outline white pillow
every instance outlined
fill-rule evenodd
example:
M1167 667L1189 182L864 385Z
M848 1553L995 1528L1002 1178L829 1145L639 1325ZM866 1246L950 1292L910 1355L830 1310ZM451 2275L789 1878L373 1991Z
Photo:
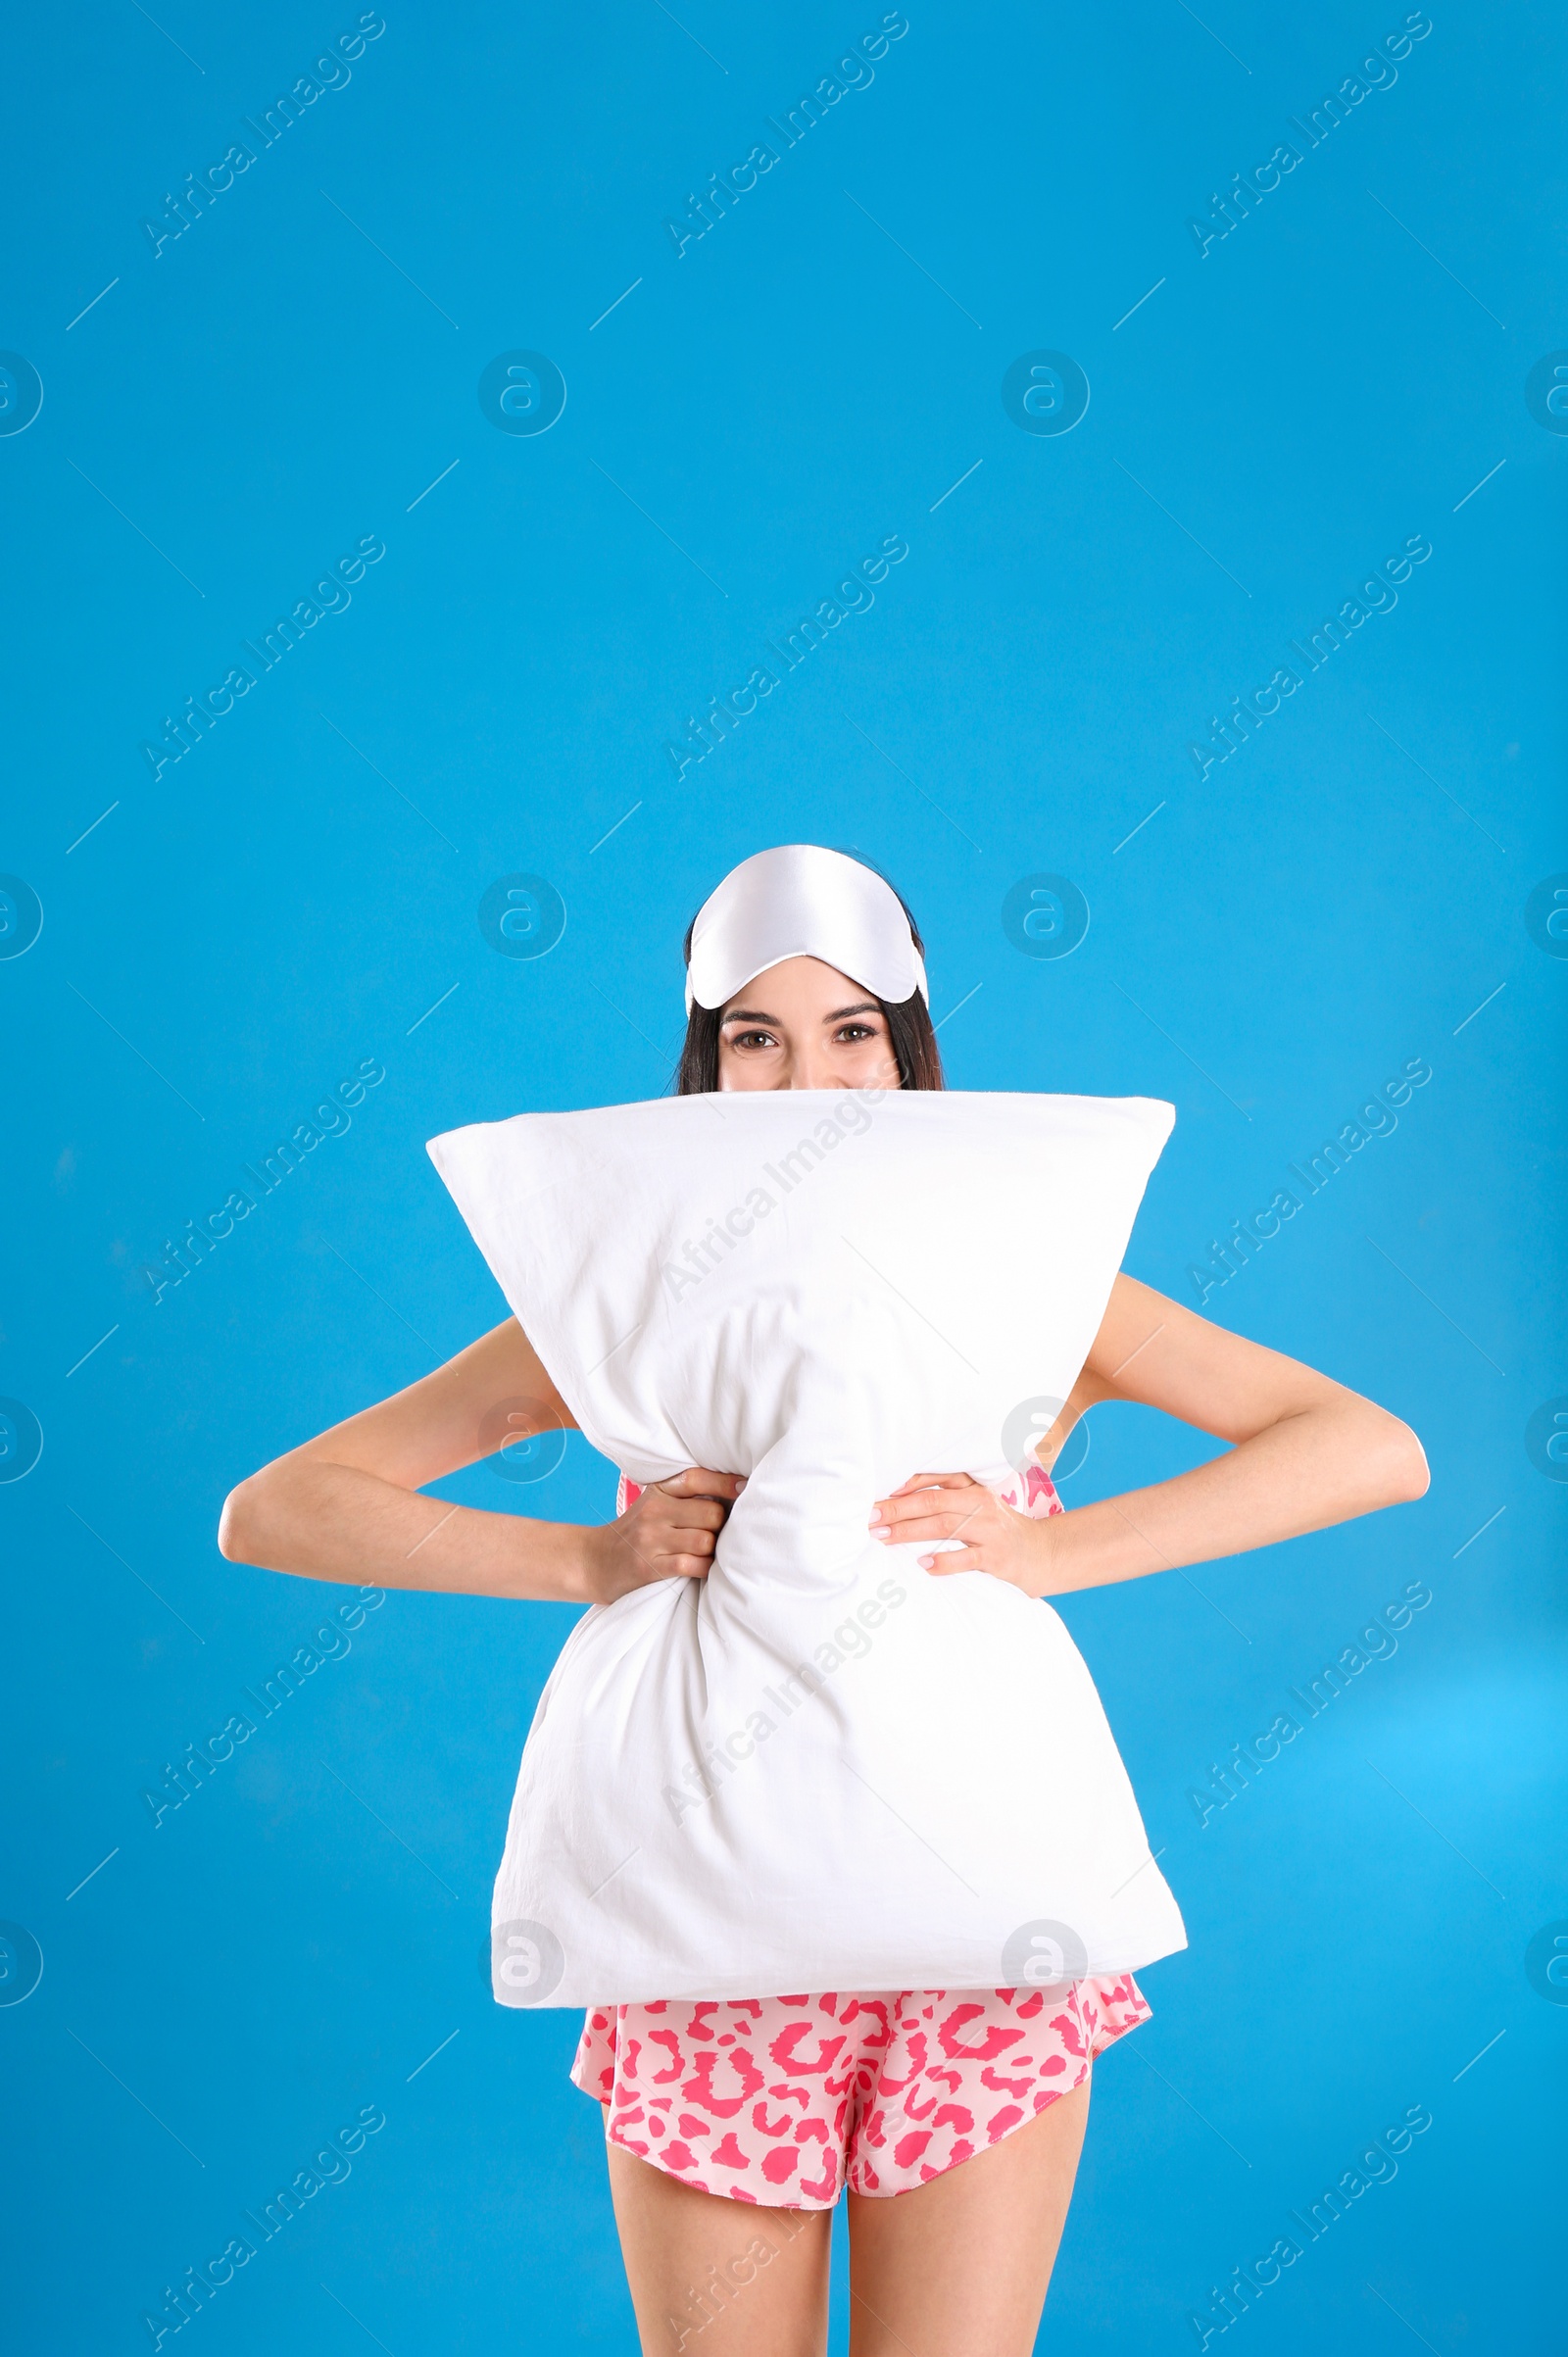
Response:
M1146 1181L1175 1119L1164 1102L1004 1094L821 1091L705 1095L468 1126L427 1148L514 1313L590 1443L640 1484L697 1465L748 1475L706 1581L662 1580L582 1615L543 1690L523 1756L493 1904L494 1993L502 2003L573 2005L854 1989L995 1988L1132 1970L1186 1944L1088 1670L1055 1611L982 1572L937 1577L868 1534L871 1503L919 1470L961 1470L1000 1488L1034 1410L1047 1426L1092 1346Z

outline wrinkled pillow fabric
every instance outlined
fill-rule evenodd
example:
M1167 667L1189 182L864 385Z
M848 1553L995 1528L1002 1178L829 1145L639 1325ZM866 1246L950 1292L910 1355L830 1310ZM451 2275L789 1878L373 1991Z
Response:
M1180 1915L1157 1868L1090 1674L1056 1612L987 1573L937 1576L867 1532L872 1502L919 1470L964 1471L997 1488L1071 1389L1099 1326L1146 1182L1175 1118L1163 1102L1002 1094L810 1091L705 1095L473 1125L432 1140L428 1151L514 1313L590 1444L641 1484L698 1465L747 1475L706 1580L660 1580L581 1616L544 1688L524 1751L493 1902L493 1989L502 2003L573 2005L891 1988L983 1988L1127 1972L1186 1945Z

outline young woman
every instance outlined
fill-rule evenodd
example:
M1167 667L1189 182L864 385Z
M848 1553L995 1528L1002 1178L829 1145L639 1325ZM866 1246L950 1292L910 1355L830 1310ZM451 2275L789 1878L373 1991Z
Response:
M1022 2357L1033 2345L1085 2136L1092 2056L1149 2014L1135 1982L1079 1981L1050 2003L1031 1989L804 1993L590 2009L572 2077L605 2105L610 2183L644 2350L684 2350L700 2337L704 2357L813 2357L825 2347L830 2210L848 2186L854 2357ZM1038 1598L1235 1554L1422 1495L1428 1472L1415 1435L1389 1412L1305 1366L1226 1332L1120 1274L1081 1376L1027 1473L999 1493L949 1467L919 1469L872 1511L876 1538L938 1549L917 1559L935 1577L978 1571ZM616 1519L589 1529L437 1503L420 1491L498 1446L492 1403L512 1400L509 1437L572 1426L573 1416L512 1317L439 1370L278 1459L240 1485L225 1502L220 1544L226 1556L312 1578L604 1605L654 1580L705 1579L741 1477L697 1467L640 1491L623 1481ZM790 846L743 863L709 902L687 938L689 1027L676 1084L680 1092L945 1087L913 918L885 883L846 856ZM1109 1399L1151 1404L1230 1445L1204 1466L1064 1514L1048 1471L1084 1410Z

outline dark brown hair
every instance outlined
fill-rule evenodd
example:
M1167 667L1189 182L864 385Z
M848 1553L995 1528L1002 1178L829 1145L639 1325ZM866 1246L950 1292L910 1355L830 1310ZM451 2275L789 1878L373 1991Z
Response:
M876 1000L885 1018L903 1089L942 1090L947 1087L938 1045L926 1001L917 992L902 1004ZM716 1093L719 1085L719 1049L721 1008L708 1008L694 1003L673 1084L673 1094ZM905 910L915 950L923 957L925 947L908 906L890 884ZM695 916L685 936L684 955L689 965Z

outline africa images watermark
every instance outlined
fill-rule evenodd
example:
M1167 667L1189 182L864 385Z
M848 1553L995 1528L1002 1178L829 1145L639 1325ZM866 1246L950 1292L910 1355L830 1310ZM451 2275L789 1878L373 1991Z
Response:
M378 38L387 29L383 20L373 11L361 15L357 27L338 35L330 51L317 60L314 73L299 75L289 91L278 96L263 114L261 126L248 117L241 118L262 152L273 145L303 113L328 90L341 90L351 79L347 62L362 59L368 42ZM166 194L161 220L144 219L140 224L155 260L161 259L165 244L180 239L217 198L227 192L257 160L257 151L237 141L217 164L207 165L200 175L188 172L180 195Z
M1344 1124L1334 1140L1325 1141L1316 1154L1306 1158L1306 1167L1288 1162L1287 1170L1303 1191L1299 1197L1286 1187L1276 1191L1270 1203L1247 1220L1233 1219L1225 1240L1210 1239L1208 1265L1190 1264L1188 1270L1201 1306L1211 1293L1240 1273L1262 1244L1281 1234L1283 1223L1295 1217L1310 1197L1320 1193L1372 1138L1392 1135L1398 1123L1394 1108L1408 1105L1413 1089L1427 1085L1434 1070L1424 1057L1406 1058L1399 1074L1391 1079L1358 1109L1356 1118Z
M347 1632L362 1629L368 1614L385 1602L385 1591L361 1586L358 1601L345 1601L313 1632L313 1643L302 1645L263 1682L261 1697L248 1688L241 1689L259 1716L255 1721L243 1713L231 1715L220 1733L208 1737L200 1746L188 1742L178 1766L166 1761L161 1792L142 1790L141 1798L157 1831L170 1811L177 1811L211 1776L214 1770L233 1757L237 1745L244 1743L326 1662L343 1659L353 1647Z
M1383 1606L1381 1615L1360 1631L1357 1643L1343 1647L1337 1658L1310 1681L1306 1693L1290 1686L1286 1690L1303 1716L1299 1723L1287 1712L1276 1716L1271 1726L1248 1744L1232 1743L1226 1764L1211 1763L1209 1787L1202 1792L1190 1787L1187 1796L1202 1829L1246 1790L1258 1770L1280 1757L1283 1744L1294 1742L1307 1724L1326 1710L1374 1660L1390 1659L1398 1648L1395 1632L1409 1629L1414 1612L1427 1608L1434 1594L1423 1580L1405 1584L1401 1596Z
M1410 56L1414 42L1425 38L1434 27L1423 10L1408 13L1402 27L1384 35L1379 49L1364 60L1358 74L1344 76L1337 92L1326 95L1308 115L1308 123L1286 117L1304 144L1300 152L1289 143L1278 144L1270 157L1248 174L1232 173L1232 186L1224 195L1212 194L1208 221L1189 220L1187 225L1201 258L1206 258L1210 246L1231 236L1256 204L1280 186L1283 176L1294 172L1308 152L1322 144L1373 91L1388 91L1398 78L1394 61L1403 62Z
M776 1719L759 1706L725 1737L703 1746L701 1760L689 1760L680 1771L680 1781L664 1784L662 1796L678 1826L687 1813L713 1799L722 1782L753 1756L794 1712L816 1694L847 1661L863 1658L872 1648L872 1635L907 1597L908 1591L889 1576L820 1644L813 1647L811 1660L799 1663L776 1687L763 1687L761 1696L778 1715Z
M847 1139L866 1134L872 1124L872 1109L888 1096L887 1088L872 1086L845 1091L839 1104L775 1163L762 1163L758 1183L719 1219L710 1219L700 1239L683 1244L683 1260L670 1259L662 1264L662 1274L670 1300L678 1301L722 1263L720 1254L733 1252L739 1243L754 1232L759 1221L766 1217ZM765 1176L779 1189L776 1198L760 1180Z
M352 601L348 587L363 580L368 565L380 562L387 550L377 534L362 535L355 550L340 558L315 586L313 594L297 601L288 616L280 616L263 636L264 653L247 640L241 640L258 669L232 666L221 683L199 698L187 695L180 717L165 716L159 744L143 741L139 748L157 783L166 767L180 761L257 683L258 677L274 667L325 614L345 613Z
M1348 2169L1310 2206L1305 2220L1295 2210L1288 2213L1305 2239L1299 2242L1291 2234L1277 2238L1268 2254L1248 2267L1234 2267L1226 2286L1211 2286L1207 2316L1189 2311L1189 2320L1200 2351L1252 2308L1258 2293L1280 2282L1283 2270L1303 2256L1307 2245L1321 2238L1373 2185L1390 2185L1398 2172L1398 2157L1408 2153L1414 2136L1425 2133L1433 2125L1433 2115L1424 2104L1407 2106L1400 2121L1360 2152L1355 2165Z
M1373 614L1390 614L1398 601L1394 584L1408 582L1413 565L1424 563L1434 551L1424 534L1407 536L1401 551L1385 560L1382 568L1364 582L1358 595L1344 601L1337 616L1325 618L1307 638L1307 652L1295 640L1288 642L1304 666L1304 674L1318 670ZM1304 677L1288 665L1278 667L1267 682L1248 699L1233 695L1231 712L1222 719L1211 715L1209 744L1189 743L1188 751L1203 782L1211 768L1237 754L1258 726L1281 710L1283 700L1304 684Z
M783 647L763 640L781 667L777 673L765 665L754 666L745 684L724 697L711 696L704 719L689 715L683 744L666 741L663 750L679 783L689 767L704 761L745 717L813 652L849 615L866 613L875 602L871 584L880 585L887 577L890 565L904 562L910 550L901 534L886 535L877 551L864 558L839 585L834 597L820 600L811 616L803 616L789 633L781 632Z
M760 2210L759 2227L765 2222L771 2234L756 2234L741 2253L725 2262L709 2263L701 2288L690 2283L685 2290L681 2314L667 2309L664 2320L677 2352L732 2304L738 2292L757 2279L759 2273L810 2223L810 2211L770 2208Z
M152 1292L154 1306L161 1304L165 1292L179 1285L257 1206L259 1201L281 1184L325 1138L344 1134L351 1125L349 1108L361 1105L368 1089L380 1085L386 1070L375 1057L368 1057L314 1109L311 1118L296 1124L287 1140L281 1140L261 1159L264 1176L247 1163L241 1166L256 1192L234 1189L220 1209L208 1213L200 1225L187 1217L179 1240L165 1239L160 1263L143 1263L138 1271Z
M822 75L812 92L802 96L786 114L783 126L770 117L763 118L780 144L777 150L765 143L755 143L746 159L723 173L711 172L705 192L688 196L684 221L666 219L663 225L678 258L683 258L688 245L709 235L729 209L743 196L814 127L849 92L865 90L875 78L871 66L887 56L890 42L905 37L909 23L897 9L883 16L881 26L861 35L856 48L840 60L835 73Z
M314 2157L313 2166L297 2171L288 2186L280 2187L263 2208L264 2224L248 2211L242 2212L258 2240L242 2234L231 2237L222 2252L200 2268L186 2267L179 2288L165 2284L160 2316L143 2310L141 2319L156 2353L168 2337L183 2329L236 2274L326 2185L343 2184L352 2172L351 2157L362 2152L368 2136L378 2134L386 2126L386 2115L377 2103L361 2105L355 2121L340 2130Z

